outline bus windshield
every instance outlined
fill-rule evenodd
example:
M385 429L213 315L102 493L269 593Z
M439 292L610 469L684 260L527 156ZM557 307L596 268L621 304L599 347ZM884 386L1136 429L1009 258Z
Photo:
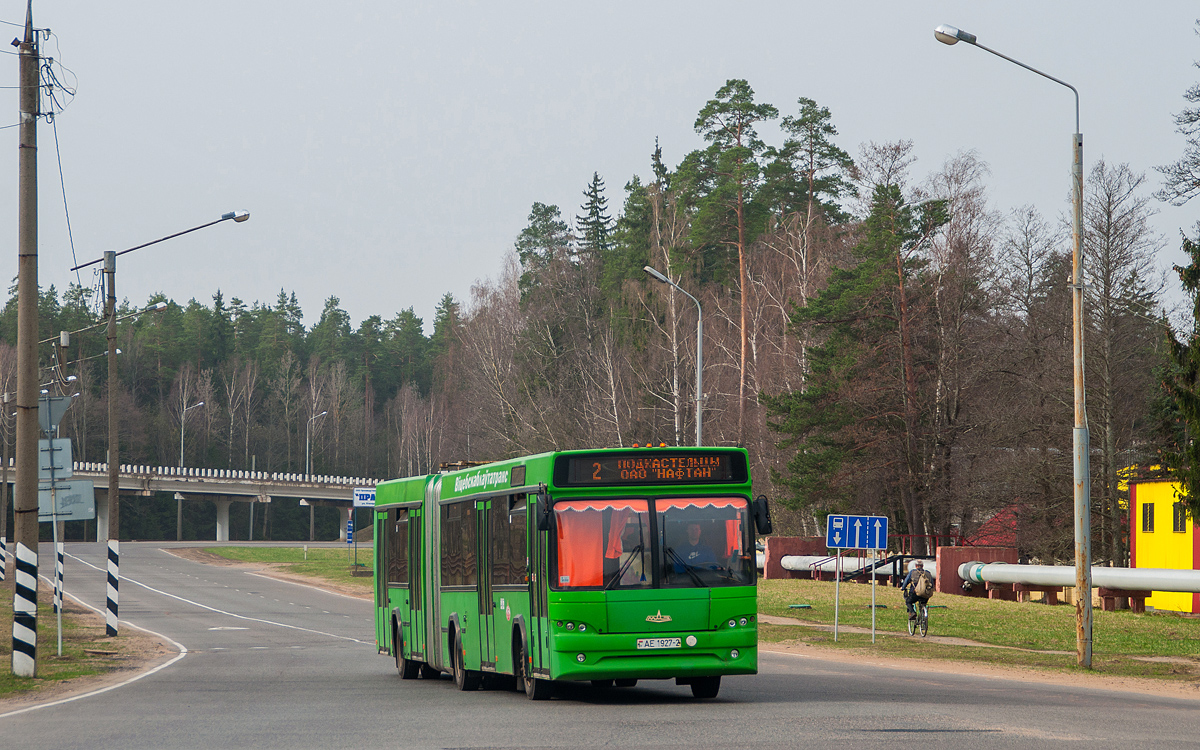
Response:
M558 588L581 588L706 587L754 584L753 548L750 542L749 505L746 498L732 497L639 499L615 498L558 501L555 505L557 574L553 581ZM650 523L651 502L658 532L652 536Z
M647 499L598 499L557 502L554 507L557 530L558 571L557 586L565 588L594 587L645 587L651 585L649 509Z
M739 497L719 498L676 498L656 500L659 559L663 587L706 587L753 584L754 580L753 548L750 541L749 506L747 499Z

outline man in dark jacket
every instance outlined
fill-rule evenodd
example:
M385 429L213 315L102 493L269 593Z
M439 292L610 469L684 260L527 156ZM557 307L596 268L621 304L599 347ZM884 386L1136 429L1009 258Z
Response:
M905 596L905 601L910 621L916 618L915 604L919 600L925 605L934 592L934 580L932 575L924 570L924 561L917 560L902 582L901 589ZM918 583L925 578L924 594L918 595L917 591Z

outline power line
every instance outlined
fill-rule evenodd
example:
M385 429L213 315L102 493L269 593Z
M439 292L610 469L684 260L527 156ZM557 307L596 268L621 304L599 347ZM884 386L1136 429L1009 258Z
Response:
M70 246L72 255L73 265L78 266L72 231L63 175L61 155L57 130L56 119L51 116L50 121L54 134L55 145L60 183L64 206L64 211ZM81 275L77 268L76 273L78 286L82 288Z

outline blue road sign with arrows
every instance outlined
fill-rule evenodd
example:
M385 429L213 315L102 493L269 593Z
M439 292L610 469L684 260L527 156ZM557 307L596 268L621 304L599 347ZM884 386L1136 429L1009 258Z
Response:
M841 549L887 549L888 524L888 517L845 515L829 515L827 519L827 547Z

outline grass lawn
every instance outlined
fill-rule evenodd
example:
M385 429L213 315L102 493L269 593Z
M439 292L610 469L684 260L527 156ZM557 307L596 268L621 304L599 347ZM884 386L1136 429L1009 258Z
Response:
M907 636L905 606L899 588L876 587L876 603L887 606L876 610L877 643L871 644L869 634L840 633L836 645L830 633L805 627L760 625L760 637L764 642L794 640L831 647L868 649L892 655L955 659L1013 665L1075 669L1076 632L1074 607L1000 601L941 594L931 598L929 635L956 637L993 645L1040 651L1064 651L1058 654L941 644ZM1096 671L1117 675L1196 679L1200 663L1200 619L1168 613L1133 614L1129 611L1107 612L1095 609L1093 627L1093 665ZM835 583L804 580L764 580L759 582L759 610L763 613L829 625L833 624ZM871 628L871 586L845 583L841 587L839 625ZM1149 662L1131 657L1174 657L1191 663ZM791 604L807 604L812 608L792 609Z
M373 547L360 545L358 549L358 566L354 566L354 552L351 544L349 550L324 547L309 547L306 554L304 547L211 547L204 550L229 559L243 562L280 564L278 569L284 572L312 577L371 594L373 587L372 563Z

